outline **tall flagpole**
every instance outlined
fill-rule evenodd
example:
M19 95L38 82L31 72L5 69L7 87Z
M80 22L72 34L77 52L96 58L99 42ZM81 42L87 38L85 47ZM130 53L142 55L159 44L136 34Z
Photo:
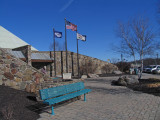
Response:
M68 56L67 45L67 41L66 28L66 17L65 19L65 41L66 53L66 73L68 73Z
M79 68L79 58L78 45L77 32L76 30L76 34L77 44L77 65L78 75L78 79L80 77Z
M56 60L55 47L55 31L53 27L53 34L54 46L54 65L55 77L56 75Z

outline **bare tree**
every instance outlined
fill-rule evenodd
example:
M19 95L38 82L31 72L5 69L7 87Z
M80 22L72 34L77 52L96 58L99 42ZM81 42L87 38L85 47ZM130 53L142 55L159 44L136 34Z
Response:
M111 61L112 64L115 64L119 62L119 59L115 58L112 58Z
M156 50L156 45L154 39L156 34L155 33L153 30L153 29L149 23L148 19L141 17L137 17L135 18L130 20L125 24L120 22L118 28L117 35L122 39L121 46L118 50L122 53L132 56L133 56L135 61L136 61L136 55L139 55L140 61L141 59L141 64L142 68L140 69L143 69L143 56L151 54Z
M64 51L65 49L65 44L63 44L63 45L56 41L55 42L55 51ZM54 44L52 44L54 43L50 44L49 48L51 52L52 51L54 50Z
M122 39L120 47L117 47L118 52L122 53L126 55L133 56L135 62L136 64L136 58L135 54L136 55L134 43L135 42L133 37L132 32L130 29L131 25L131 23L129 22L126 24L121 23L123 22L119 22L118 25L117 36L121 38Z
M155 35L154 31L153 30L150 26L148 20L143 18L137 18L139 19L134 19L132 23L133 23L132 26L133 31L135 35L134 34L135 40L135 49L139 56L142 63L141 62L142 68L143 70L143 56L153 54L155 49L156 49L156 45L154 41Z

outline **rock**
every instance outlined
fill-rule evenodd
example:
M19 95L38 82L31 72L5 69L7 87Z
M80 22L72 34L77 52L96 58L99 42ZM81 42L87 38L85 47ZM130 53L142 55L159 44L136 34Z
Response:
M0 85L4 84L3 83L2 79L0 79Z
M45 80L43 78L40 78L40 83L41 83Z
M121 74L122 74L122 72L117 70L118 71L113 71L113 74L118 74L116 75Z
M19 86L13 86L12 88L19 90Z
M117 85L125 86L135 84L139 84L139 83L138 79L134 77L123 76L119 77L120 78L116 81L112 81L112 84Z
M4 72L10 72L10 69L6 67L2 69Z
M4 59L3 61L5 62L3 63L10 64L12 63L12 60L10 59Z
M11 56L9 55L6 56L7 59L11 59Z
M27 83L25 82L21 82L20 86L20 90L24 90L26 87Z
M15 77L15 81L18 82L22 82L22 79L20 78Z
M5 86L11 86L11 81L9 80L7 80L4 82Z
M14 77L10 72L6 72L5 74L4 72L4 76L9 79L12 80L14 79Z
M26 66L25 65L21 65L20 68L23 72L26 68Z
M14 63L11 63L10 66L10 68L14 68L18 67L18 65Z
M139 83L138 79L134 78L128 78L127 84L130 85L135 84L139 84Z
M35 75L33 76L40 78L42 77L42 74L37 72L35 72L31 75Z
M27 84L25 89L28 93L29 92L31 91L30 86L30 84Z
M96 74L88 74L88 77L91 78L98 78L100 76Z
M4 75L0 75L0 80L2 80L3 76Z
M26 75L32 75L32 69L28 68L30 69L26 69L24 73Z
M32 76L30 75L24 75L23 80L24 81L28 81L32 80Z
M13 81L11 81L10 84L11 87L15 87L17 84L17 82Z
M36 77L35 80L36 84L39 84L40 82L40 78Z
M0 59L0 63L3 64L4 63L2 59Z
M124 78L120 77L117 82L117 84L123 86L127 86L127 84Z
M113 85L118 85L118 81L114 80L110 83Z
M35 93L36 89L36 84L34 83L33 82L30 86L30 92Z
M17 72L16 75L21 78L23 77L23 74L21 72Z
M16 70L15 68L11 70L12 75L13 74L16 74L17 72L17 68Z
M81 77L82 79L86 79L87 77L87 75L82 75Z

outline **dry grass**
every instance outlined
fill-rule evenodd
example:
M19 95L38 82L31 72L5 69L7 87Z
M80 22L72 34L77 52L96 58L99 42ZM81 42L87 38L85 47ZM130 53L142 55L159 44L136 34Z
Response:
M128 87L136 91L140 91L151 94L158 95L159 97L160 93L160 79L152 78L148 78L150 79L143 79L139 80L139 84L135 85L129 86Z
M6 105L8 106L3 107L1 111L3 116L5 120L15 120L13 117L13 105L11 104Z

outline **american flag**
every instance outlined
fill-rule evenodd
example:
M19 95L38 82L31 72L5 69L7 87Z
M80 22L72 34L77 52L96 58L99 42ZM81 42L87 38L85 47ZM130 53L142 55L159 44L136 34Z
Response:
M72 29L72 31L77 31L77 25L70 23L72 22L66 21L66 28L68 29Z

